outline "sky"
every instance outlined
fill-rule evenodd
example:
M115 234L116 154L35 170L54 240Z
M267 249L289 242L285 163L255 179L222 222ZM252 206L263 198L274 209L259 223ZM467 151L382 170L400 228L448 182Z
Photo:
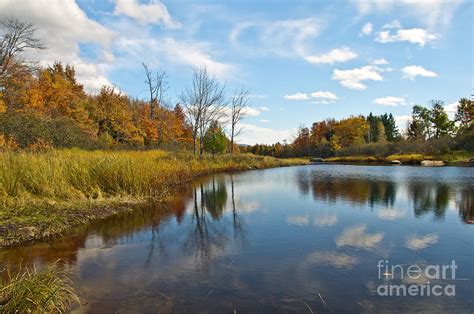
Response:
M243 131L237 141L244 144L267 143L292 139L298 127L328 118L340 119L351 115L393 113L401 130L405 127L414 104L428 105L431 99L444 100L448 114L453 115L458 99L473 94L473 1L411 0L385 1L380 0L296 1L284 0L262 1L238 0L228 1L136 0L0 0L0 19L15 17L34 23L38 28L38 36L48 45L46 50L25 53L25 57L46 66L58 61L74 65L79 82L91 93L96 93L104 85L113 86L130 96L147 99L142 61L152 70L166 71L168 86L167 95L172 104L178 102L181 91L191 84L193 67L206 67L226 88L229 98L235 89L249 89L251 109L241 124Z

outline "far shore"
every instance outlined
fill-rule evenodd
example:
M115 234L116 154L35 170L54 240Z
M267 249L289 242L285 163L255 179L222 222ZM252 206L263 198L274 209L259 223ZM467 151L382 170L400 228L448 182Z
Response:
M458 152L438 156L418 154L407 154L384 156L342 156L326 158L310 158L311 163L339 163L352 164L350 163L358 164L362 163L366 164L389 165L393 165L392 162L399 161L401 165L421 165L422 161L428 160L429 161L442 161L447 166L468 166L472 164L473 155L466 152Z

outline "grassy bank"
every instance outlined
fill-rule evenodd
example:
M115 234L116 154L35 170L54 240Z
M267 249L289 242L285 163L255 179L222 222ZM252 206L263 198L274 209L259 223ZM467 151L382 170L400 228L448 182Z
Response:
M169 195L174 187L201 175L214 172L253 169L295 165L307 162L301 159L279 159L250 155L207 157L197 161L188 153L173 154L162 151L127 151L119 152L74 150L53 150L41 153L15 152L0 153L0 245L3 246L45 237L62 232L73 226L129 209L131 205L151 199L162 199Z
M382 156L347 156L333 157L324 159L325 162L335 162L358 163L368 163L372 162L381 163L388 163L394 160L398 160L404 164L420 164L424 160L441 160L447 163L456 164L464 164L468 162L473 156L473 154L465 151L459 151L446 154L438 155L410 154L400 154L390 155L386 157Z

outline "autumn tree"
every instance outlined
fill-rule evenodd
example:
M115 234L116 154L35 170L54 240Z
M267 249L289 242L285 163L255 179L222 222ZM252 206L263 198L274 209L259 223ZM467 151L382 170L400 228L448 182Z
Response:
M132 143L143 144L143 138L134 124L129 106L129 100L127 96L117 91L113 88L104 86L96 97L94 97L95 104L93 114L94 119L98 125L99 135L109 135L115 142L122 143L128 142Z
M296 151L303 155L309 156L310 154L311 143L310 140L310 132L308 128L304 126L300 126L298 130L298 133L293 143L293 145Z
M48 68L39 70L38 77L34 85L30 87L29 99L26 103L25 109L33 109L41 112L48 116L55 117L65 116L70 118L76 122L82 129L94 133L93 126L93 122L90 118L88 107L88 99L82 85L76 81L75 72L74 68L68 65L64 66L61 63L57 62Z
M173 112L176 118L178 128L180 129L177 131L176 138L178 142L187 143L192 141L192 131L191 127L187 124L186 119L186 117L184 111L182 107L178 102L174 107Z
M377 133L376 142L379 143L384 143L387 141L385 133L385 128L383 123L380 119L376 124L376 131L377 129L376 135Z
M365 143L365 139L364 138L369 128L368 124L364 116L352 116L345 119L340 120L334 127L334 132L339 138L339 144L343 147L348 147L352 145L361 145Z
M236 125L246 116L246 111L248 107L248 102L249 94L247 90L241 89L240 91L236 91L232 97L230 101L230 125L231 129L230 134L230 151L232 155L234 152L234 140L241 132L243 130Z

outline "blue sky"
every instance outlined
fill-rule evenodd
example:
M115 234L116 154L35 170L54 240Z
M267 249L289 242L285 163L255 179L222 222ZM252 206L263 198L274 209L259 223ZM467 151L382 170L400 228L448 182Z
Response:
M242 125L244 129L239 141L248 144L273 142L291 138L297 127L330 117L339 118L360 114L392 112L403 128L414 104L426 104L432 99L444 100L451 115L459 97L469 97L473 87L473 5L471 1L411 0L389 1L372 0L356 1L205 1L91 0L29 0L19 1L1 0L0 17L14 16L34 22L49 49L28 56L45 65L58 60L75 65L79 80L91 92L97 91L101 85L112 85L134 97L146 98L142 62L147 63L151 69L167 72L169 86L168 95L172 103L178 102L180 91L190 83L192 67L206 65L227 87L229 94L236 88L244 87L251 92L252 109Z

